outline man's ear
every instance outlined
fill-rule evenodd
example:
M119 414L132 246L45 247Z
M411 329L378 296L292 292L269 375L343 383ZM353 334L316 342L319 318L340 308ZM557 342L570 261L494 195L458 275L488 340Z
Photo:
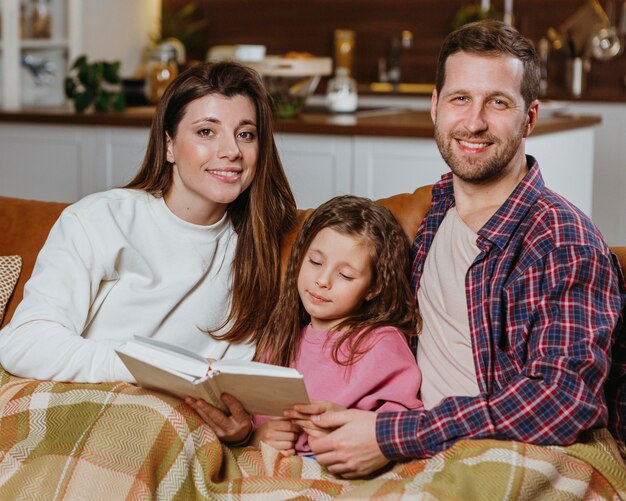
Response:
M436 122L436 111L438 98L437 91L438 90L434 89L431 96L431 117L433 124Z
M535 100L531 105L527 113L526 122L524 129L523 137L528 137L531 133L535 127L538 116L539 110L539 101Z
M166 133L166 157L167 161L173 164L175 163L175 158L173 152L173 144L169 134Z

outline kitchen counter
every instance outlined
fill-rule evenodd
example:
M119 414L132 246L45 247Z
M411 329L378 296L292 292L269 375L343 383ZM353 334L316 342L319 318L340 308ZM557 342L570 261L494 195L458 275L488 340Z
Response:
M314 207L339 193L351 193L375 199L406 191L435 182L447 169L436 146L428 99L407 101L398 100L379 102L360 100L361 109L355 114L332 114L315 102L295 119L277 121L275 138L285 170L299 207ZM68 109L0 110L0 149L4 157L0 167L0 194L45 200L72 201L91 193L126 184L141 165L148 140L154 107L131 107L120 113L93 113L77 114ZM535 130L526 143L526 151L540 160L545 183L567 197L586 213L591 214L595 128L602 120L591 113L560 115L570 109L559 103L546 103Z
M276 120L276 132L307 134L419 138L433 138L433 126L429 111L390 107L364 109L353 114L331 114L321 107L312 107L304 110L297 118ZM0 110L0 122L41 124L52 125L78 125L128 127L150 127L154 111L154 107L130 107L120 113L88 113L78 114L66 108L50 109L42 108L11 111L7 110ZM540 117L532 136L598 125L602 119L596 116L576 115L551 113L543 117L540 110Z

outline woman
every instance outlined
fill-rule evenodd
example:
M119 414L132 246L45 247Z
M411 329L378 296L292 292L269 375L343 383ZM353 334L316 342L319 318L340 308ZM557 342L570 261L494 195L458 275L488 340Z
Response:
M279 287L279 246L281 237L295 225L295 204L273 141L271 100L256 72L235 63L194 65L172 83L157 106L145 157L137 176L125 187L91 195L67 208L52 229L10 324L0 334L0 362L7 371L22 377L82 382L133 381L132 377L113 350L135 334L176 343L209 358L253 358L256 335L266 323Z

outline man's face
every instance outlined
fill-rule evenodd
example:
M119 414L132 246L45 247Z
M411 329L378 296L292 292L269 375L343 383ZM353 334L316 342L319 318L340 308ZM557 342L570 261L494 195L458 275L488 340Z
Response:
M521 61L511 56L488 56L457 52L449 57L446 62L445 82L439 94L433 93L431 114L435 127L435 138L442 156L457 177L468 183L482 184L499 179L515 168L525 164L523 139L530 133L536 120L538 106L535 101L527 111L521 92L523 65Z

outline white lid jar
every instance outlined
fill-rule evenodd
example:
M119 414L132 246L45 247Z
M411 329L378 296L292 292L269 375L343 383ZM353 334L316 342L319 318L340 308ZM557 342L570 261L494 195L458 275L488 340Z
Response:
M328 82L326 94L326 104L329 110L333 112L339 112L348 113L356 111L358 103L357 85L355 79L350 77L347 68L337 68L336 76Z

